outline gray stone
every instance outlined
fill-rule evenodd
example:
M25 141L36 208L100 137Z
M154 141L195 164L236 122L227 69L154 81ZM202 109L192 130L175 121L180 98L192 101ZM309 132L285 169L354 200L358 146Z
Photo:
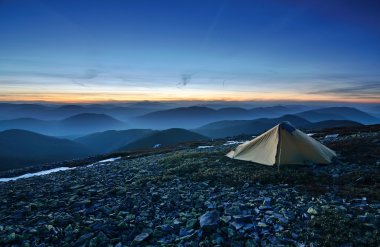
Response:
M148 239L150 235L149 233L142 233L136 236L135 237L132 243L132 246L134 246L138 245L142 243Z
M219 212L215 210L214 211L210 211L204 214L200 217L200 224L201 228L206 230L216 229L218 225L219 221Z

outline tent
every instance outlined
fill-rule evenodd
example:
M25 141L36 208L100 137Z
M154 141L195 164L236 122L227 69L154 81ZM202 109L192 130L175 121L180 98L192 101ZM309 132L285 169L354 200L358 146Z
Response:
M311 163L324 164L331 163L332 159L337 156L335 152L306 134L292 126L289 122L283 122L257 137L240 145L233 151L229 152L226 156L235 159L243 160L271 166L275 165L292 164L306 164Z

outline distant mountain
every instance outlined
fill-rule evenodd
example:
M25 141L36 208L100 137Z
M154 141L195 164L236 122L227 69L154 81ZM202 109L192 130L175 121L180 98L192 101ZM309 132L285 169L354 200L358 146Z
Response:
M221 138L229 136L246 135L255 135L261 133L266 130L284 121L288 121L292 123L295 127L304 126L310 124L310 122L300 117L292 115L286 115L282 117L270 119L271 118L264 118L253 120L242 120L222 121L211 123L201 127L193 130L197 133L210 137L215 138Z
M135 119L136 123L141 125L145 128L164 129L174 127L187 128L191 128L214 120L216 118L214 116L217 110L205 107L193 106L191 107L183 107L153 112L142 116Z
M160 147L165 146L169 146L185 142L203 140L209 139L206 137L188 130L175 128L166 130L158 131L149 135L145 137L128 144L119 150L130 150L145 149L154 147L155 145L159 145Z
M4 103L0 103L0 115L1 115L7 119L20 118L38 118L38 116L45 113L46 112L50 112L52 108L51 106L36 104L22 104Z
M68 140L55 138L23 130L8 130L6 131L0 132L0 170L6 170L44 163L84 157L90 155L91 151L86 148L81 144Z
M261 107L253 108L250 110L250 114L256 118L260 118L265 117L265 118L272 117L278 117L287 114L295 112L294 110L288 107L283 106L279 105L280 106L265 107Z
M82 135L91 133L96 132L108 130L115 130L126 129L128 125L125 123L104 114L87 113L83 113L58 121L54 121L42 120L30 118L21 118L9 120L0 120L0 130L15 129L21 129L36 132L41 134L57 136L68 135Z
M75 139L75 141L85 145L92 150L97 153L105 153L117 150L126 145L141 138L145 137L155 132L155 131L147 129L131 129L127 130L123 130L119 131L113 130L101 132L96 133L88 135Z
M58 124L60 129L63 129L67 132L71 134L87 134L96 132L104 130L118 130L127 128L127 124L120 121L114 118L104 114L84 113L80 114L61 120Z
M48 133L54 130L52 129L53 125L48 121L41 120L32 118L16 118L18 119L5 120L1 120L0 123L0 131L4 130L13 129L20 129L37 132L40 133Z
M317 129L338 127L355 126L360 126L361 124L357 122L346 120L332 120L317 122L313 123L295 115L285 115L279 118L264 118L253 120L244 120L226 121L222 121L211 123L196 129L192 131L194 131L205 136L216 138L221 138L230 136L245 135L256 135L261 133L284 121L288 121L292 123L295 127L302 129Z
M198 106L194 106L190 107L183 107L149 113L138 118L137 121L145 127L163 129L172 127L189 128L194 128L209 123L220 120L249 120L267 117L281 116L290 112L294 112L296 110L284 106L262 107L247 109L236 107L221 108L216 110L211 108Z
M325 120L327 121L314 122L316 123L311 123L308 125L302 127L302 128L310 130L321 129L331 128L344 127L354 127L363 126L363 124L354 121L346 120Z
M126 121L132 117L140 116L147 113L168 108L164 104L142 103L131 104L130 106L112 105L107 104L73 105L72 104L66 105L52 105L30 104L4 103L0 103L0 113L1 119L30 118L34 118L44 120L58 120L80 114L85 113L105 114Z
M170 104L166 103L150 101L140 101L142 102L137 102L129 104L128 106L134 108L143 108L158 109L166 109L170 108Z
M312 122L330 120L349 120L359 122L365 124L379 123L379 119L378 119L363 111L361 111L355 108L349 107L328 107L319 109L311 110L299 113L297 115Z

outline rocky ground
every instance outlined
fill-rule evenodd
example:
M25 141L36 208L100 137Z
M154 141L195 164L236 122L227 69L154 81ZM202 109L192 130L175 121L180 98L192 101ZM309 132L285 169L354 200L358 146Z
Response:
M191 148L127 157L107 164L84 167L55 173L44 176L25 179L0 184L0 246L142 246L148 245L157 246L355 246L380 246L380 127L374 127L360 129L338 129L315 133L316 137L339 153L340 161L328 166L284 166L278 174L277 169L229 159L223 155L234 146L226 146L220 141L206 144L214 146L205 149ZM323 138L327 134L340 134L335 138Z

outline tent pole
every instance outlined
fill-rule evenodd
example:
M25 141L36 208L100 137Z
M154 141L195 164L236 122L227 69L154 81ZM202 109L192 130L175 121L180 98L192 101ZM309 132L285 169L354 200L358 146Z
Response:
M281 130L279 127L279 134L278 149L279 149L278 152L278 161L277 168L277 172L280 173L280 169L281 153Z
M279 153L278 166L277 165L278 168L277 170L279 174L280 170L280 166L281 154L281 145L279 148Z

